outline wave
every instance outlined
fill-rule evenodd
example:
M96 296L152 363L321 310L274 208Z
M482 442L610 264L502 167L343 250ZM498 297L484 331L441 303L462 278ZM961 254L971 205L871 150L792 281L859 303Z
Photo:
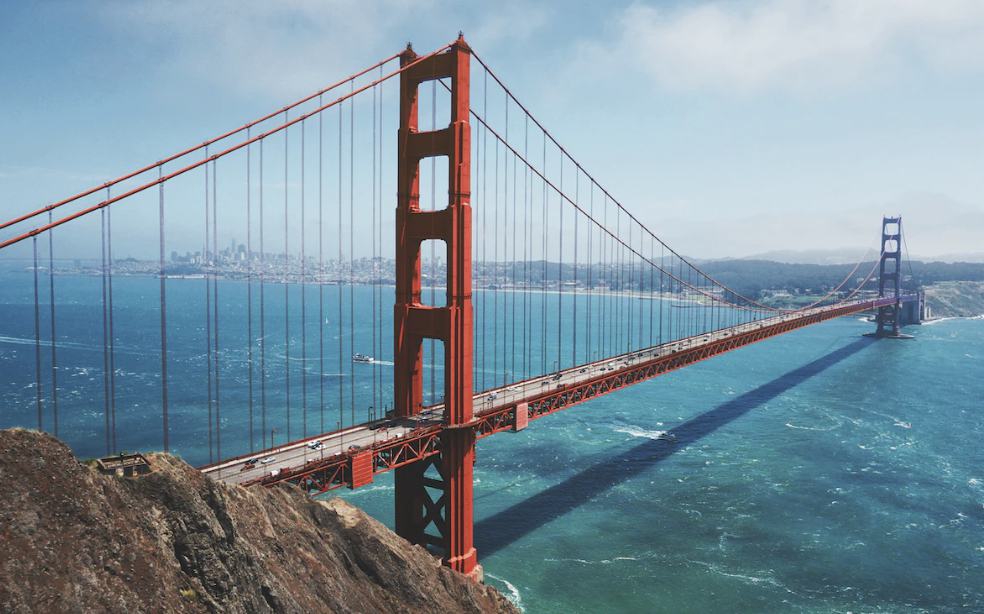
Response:
M623 428L614 430L616 432L628 434L634 437L656 440L663 438L667 435L668 431L659 430L649 431L631 428Z
M516 608L525 613L525 609L522 605L522 602L520 594L517 588L511 583L503 578L494 575L490 573L485 573L486 576L502 583L506 586L509 592L505 596Z

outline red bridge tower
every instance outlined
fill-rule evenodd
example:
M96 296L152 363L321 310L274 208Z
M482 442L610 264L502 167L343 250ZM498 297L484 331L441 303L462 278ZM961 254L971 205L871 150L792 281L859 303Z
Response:
M474 443L472 390L473 314L471 299L471 245L469 85L470 49L461 36L448 51L420 60L409 46L401 57L401 65L410 67L401 73L400 118L398 153L398 200L396 219L395 375L395 412L400 417L416 416L423 408L422 363L422 340L438 339L444 342L445 368L444 395L445 411L440 455L395 469L396 532L411 542L442 549L445 565L476 578L482 575L472 540ZM421 302L421 243L427 240L444 240L447 246L447 307L424 306ZM422 132L418 131L418 86L434 79L451 79L451 116L448 128ZM421 212L419 198L419 161L432 156L448 156L449 203L444 210ZM437 475L424 475L433 466ZM437 535L426 532L430 526L436 529Z

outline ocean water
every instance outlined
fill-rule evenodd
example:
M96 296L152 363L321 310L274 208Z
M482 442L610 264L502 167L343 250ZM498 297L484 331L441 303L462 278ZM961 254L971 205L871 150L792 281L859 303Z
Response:
M475 541L486 578L526 612L804 612L809 613L984 612L984 418L984 320L946 320L907 329L916 339L878 342L859 336L873 326L856 318L841 318L747 347L535 421L524 432L499 434L478 441L475 474ZM220 282L222 456L261 447L275 427L279 443L286 434L286 400L291 399L292 438L364 419L370 405L383 403L393 372L385 363L369 369L336 357L368 348L385 361L390 351L392 289L378 296L376 309L367 289L326 288L330 351L323 365L309 342L307 362L300 360L297 286L291 286L290 360L282 318L284 286L267 284L267 409L249 419L244 324L246 285ZM101 278L56 276L59 435L82 457L103 455L106 445ZM160 450L162 441L158 294L159 280L114 278L116 449ZM204 286L202 280L168 280L170 448L195 466L219 452L209 441ZM38 427L33 276L17 271L0 276L0 427ZM393 527L392 476L382 475L369 488L333 491ZM47 277L41 276L42 427L53 431ZM344 320L349 305L380 320L380 330ZM307 292L308 329L319 328L317 293ZM487 378L498 358L483 352ZM320 411L322 382L330 412ZM258 375L254 374L254 405L258 405Z
M872 326L855 318L843 318L783 335L535 421L522 433L498 435L478 441L475 475L475 541L487 579L527 612L807 613L984 612L984 382L984 320L950 320L907 329L916 339L875 341L859 336ZM339 493L392 525L392 481L381 480L367 490ZM659 437L673 432L675 442Z

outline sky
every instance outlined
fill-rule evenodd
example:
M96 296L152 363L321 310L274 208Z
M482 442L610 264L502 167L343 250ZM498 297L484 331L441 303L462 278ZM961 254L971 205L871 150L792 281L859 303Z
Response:
M409 41L419 53L443 47L462 32L470 45L577 161L629 210L676 250L696 258L742 257L777 250L862 249L868 245L883 215L903 215L909 251L918 258L960 257L984 251L984 3L977 0L758 0L610 2L401 0L210 0L44 0L0 4L0 217L11 218L99 184L246 123L402 50Z

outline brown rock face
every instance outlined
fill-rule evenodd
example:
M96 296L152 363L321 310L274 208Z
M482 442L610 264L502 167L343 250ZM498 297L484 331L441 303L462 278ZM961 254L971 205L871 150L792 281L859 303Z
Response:
M518 612L495 588L485 587L443 567L420 547L410 545L360 510L338 498L322 503L289 486L271 490L228 487L214 482L166 453L149 455L153 473L130 478L101 475L81 464L64 444L48 434L16 429L0 433L0 612L74 613L215 612L230 613L399 612L403 613Z

